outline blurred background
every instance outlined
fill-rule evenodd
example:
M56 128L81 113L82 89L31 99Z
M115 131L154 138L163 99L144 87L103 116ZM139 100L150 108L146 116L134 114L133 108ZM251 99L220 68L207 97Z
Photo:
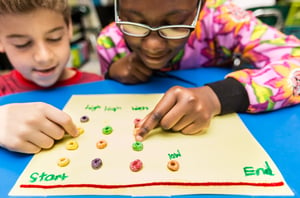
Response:
M114 20L114 0L69 0L70 5L72 8L72 17L74 28L73 38L71 44L71 58L68 66L78 68L84 71L94 72L100 74L100 67L95 52L96 40L97 36L101 29ZM245 9L253 11L258 18L264 22L282 31L287 34L291 34L300 38L300 0L253 0L249 1L241 0L233 0L236 4ZM11 65L4 54L0 53L0 75L12 69Z

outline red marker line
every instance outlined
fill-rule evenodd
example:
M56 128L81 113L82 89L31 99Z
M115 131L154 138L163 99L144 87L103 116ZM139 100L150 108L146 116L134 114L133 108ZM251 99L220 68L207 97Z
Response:
M91 184L72 184L50 185L46 185L26 184L21 184L20 187L23 188L39 188L44 189L65 188L84 188L82 187L89 188L111 189L124 188L140 187L153 186L247 186L268 187L274 187L283 186L284 182L280 181L282 182L265 183L261 183L241 182L201 182L197 183L189 182L188 183L182 182L155 182L147 183L135 184L113 185Z

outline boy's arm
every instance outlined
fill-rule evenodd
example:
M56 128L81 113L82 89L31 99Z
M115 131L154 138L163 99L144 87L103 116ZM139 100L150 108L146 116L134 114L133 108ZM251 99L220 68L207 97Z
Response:
M8 149L8 150L25 153L36 153L43 149L51 148L56 140L63 139L65 132L73 136L77 136L78 134L77 129L69 115L62 111L48 104L37 102L34 103L16 103L0 106L0 118L1 122L0 129L0 146Z

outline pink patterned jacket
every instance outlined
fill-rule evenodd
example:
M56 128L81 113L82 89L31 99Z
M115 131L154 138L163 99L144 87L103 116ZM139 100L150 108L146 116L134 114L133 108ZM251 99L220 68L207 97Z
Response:
M184 48L172 61L172 65L169 70L187 69L194 68L218 66L225 66L232 67L234 57L240 57L242 61L248 63L253 67L230 72L225 79L216 83L211 86L218 96L222 106L222 112L225 113L236 111L246 111L251 113L269 111L293 105L300 102L300 41L294 36L288 36L283 34L275 29L264 24L260 21L250 12L243 10L230 1L222 0L208 0L201 12L198 23L195 29L191 34ZM110 64L131 52L126 45L122 34L114 22L102 30L97 40L97 49L100 60L101 68L102 73L106 73ZM237 92L232 94L224 93L234 89L233 85L237 89L241 89L233 83L223 83L227 79L233 79L239 83L243 90ZM247 104L245 108L233 107L236 102L244 103L244 99L248 100ZM240 101L235 101L237 95L240 95ZM246 98L242 96L245 91Z

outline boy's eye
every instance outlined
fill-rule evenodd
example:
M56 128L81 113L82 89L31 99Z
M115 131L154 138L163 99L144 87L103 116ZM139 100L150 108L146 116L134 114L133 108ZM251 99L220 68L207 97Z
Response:
M47 40L51 42L56 42L62 40L62 37L58 37L56 38L48 38Z
M28 45L32 45L30 44L33 42L29 41L23 44L15 44L15 47L18 48L24 48L30 46Z

